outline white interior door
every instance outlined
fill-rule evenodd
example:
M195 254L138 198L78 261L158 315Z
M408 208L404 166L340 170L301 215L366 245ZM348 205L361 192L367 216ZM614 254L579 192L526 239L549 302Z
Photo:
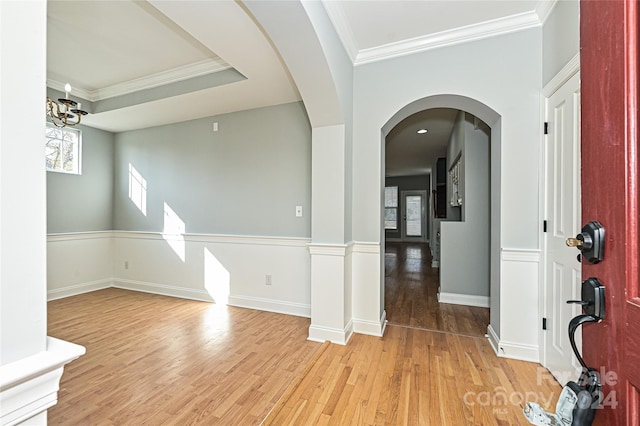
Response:
M402 237L403 241L408 241L425 242L427 237L426 216L427 209L426 200L426 191L401 191Z
M543 239L545 248L544 253L543 316L546 320L546 329L543 333L543 363L562 384L577 379L576 373L580 367L572 352L568 337L568 325L570 320L581 312L579 305L568 305L565 301L580 299L581 265L577 259L578 252L575 248L567 247L565 242L568 237L574 237L581 229L580 139L580 101L579 72L547 99L547 116L549 125L545 148L545 217L547 224ZM582 343L577 332L576 339L579 349Z

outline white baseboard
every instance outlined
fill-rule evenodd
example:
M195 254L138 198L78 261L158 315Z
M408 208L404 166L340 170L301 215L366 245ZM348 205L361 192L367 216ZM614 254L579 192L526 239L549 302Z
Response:
M350 339L353 333L353 324L351 320L343 329L331 328L314 325L310 325L308 340L323 343L326 341L342 345L346 345Z
M488 336L489 342L497 356L506 358L539 363L539 350L538 346L532 345L526 345L504 341L501 341L497 336L492 326L488 325Z
M441 303L445 303L463 305L481 307L487 308L490 307L490 300L488 296L466 295L462 294L450 293L438 293L438 301Z
M499 356L498 350L499 346L499 339L493 328L491 324L489 324L487 328L487 337L491 346L495 353Z
M247 308L291 315L309 318L311 317L311 309L310 305L284 301L243 296L235 295L230 295L228 298L228 305L238 307Z
M81 283L47 291L47 300L50 301L73 296L98 290L109 288L113 286L113 278L109 278L105 279L85 283Z
M387 321L386 320L386 311L383 311L382 315L379 321L358 320L356 319L353 320L353 331L356 333L382 337L386 328Z
M113 284L113 287L118 288L162 295L174 297L201 301L212 302L212 298L206 290L192 289L161 284L137 281L120 279L116 279Z

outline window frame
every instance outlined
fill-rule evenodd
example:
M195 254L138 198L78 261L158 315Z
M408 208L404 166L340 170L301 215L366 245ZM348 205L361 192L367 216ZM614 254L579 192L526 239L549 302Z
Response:
M384 210L385 212L383 222L384 220L384 227L385 231L397 231L399 228L398 220L399 204L399 188L396 184L391 186L385 186L384 191ZM395 227L388 226L387 211L395 211ZM388 199L387 192L395 189L395 203L388 204Z
M45 167L47 172L51 172L75 175L82 175L82 129L65 127L64 128L58 127L47 121L45 131ZM59 145L64 142L64 138L53 138L49 137L49 130L53 130L62 132L63 136L65 132L75 134L77 138L75 142L71 142L75 145L74 149L73 160L74 167L73 170L65 170L61 160L59 168L50 168L47 161L47 152L46 152L48 141L53 140L57 141Z

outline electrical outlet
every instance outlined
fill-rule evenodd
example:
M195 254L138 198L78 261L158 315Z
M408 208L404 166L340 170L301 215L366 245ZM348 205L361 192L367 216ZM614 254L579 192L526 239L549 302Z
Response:
M269 286L272 285L272 276L270 275L265 275L265 285Z

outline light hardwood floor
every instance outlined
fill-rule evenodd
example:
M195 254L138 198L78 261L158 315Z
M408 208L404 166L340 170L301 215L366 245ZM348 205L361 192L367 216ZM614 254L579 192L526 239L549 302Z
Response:
M68 365L62 378L58 404L49 410L49 425L118 425L259 424L321 345L307 340L309 319L117 289L106 289L48 303L49 335L83 345L87 348L87 354Z
M49 410L49 425L256 425L262 423L276 425L344 424L433 425L526 425L521 413L524 400L535 400L547 408L554 407L561 388L538 365L495 357L486 339L389 325L383 338L355 334L347 346L306 341L309 319L115 289L109 289L49 302L49 335L87 346L87 354L68 365L62 378L58 404Z
M325 424L348 425L449 425L454 426L477 425L528 425L521 411L527 401L539 402L545 409L554 411L561 388L545 370L535 364L496 357L486 339L390 325L382 339L364 335L355 335L347 346L328 345L299 382L290 387L285 396L265 420L264 425L306 425Z
M428 245L424 243L407 243L385 242L385 307L388 323L426 329L480 337L486 334L489 321L489 309L485 308L439 303L437 299L437 295L439 284L439 269L431 267L431 253Z

